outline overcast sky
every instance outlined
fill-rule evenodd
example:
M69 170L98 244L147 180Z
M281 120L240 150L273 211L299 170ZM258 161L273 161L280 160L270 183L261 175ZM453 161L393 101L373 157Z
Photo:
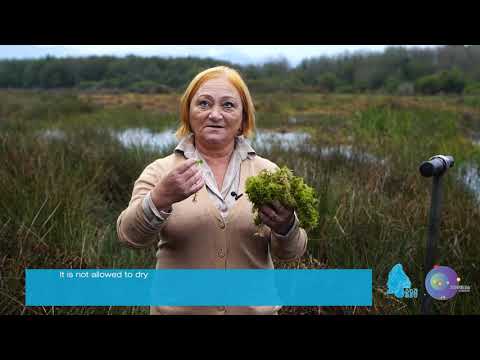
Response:
M366 51L382 51L389 45L34 45L38 48L49 49L60 47L66 52L72 55L114 55L121 56L132 54L143 56L172 56L179 57L188 56L211 57L243 64L248 63L261 63L266 61L283 57L287 59L291 65L296 66L302 59L327 55L337 55L345 52ZM436 45L396 45L396 46L419 47L431 47Z

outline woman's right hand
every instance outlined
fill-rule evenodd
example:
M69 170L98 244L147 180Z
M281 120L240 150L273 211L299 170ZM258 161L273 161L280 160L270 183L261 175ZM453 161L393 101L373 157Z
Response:
M165 176L162 181L157 184L151 193L152 200L154 204L158 209L163 210L170 209L173 204L184 200L199 191L205 184L201 170L194 159L188 159Z

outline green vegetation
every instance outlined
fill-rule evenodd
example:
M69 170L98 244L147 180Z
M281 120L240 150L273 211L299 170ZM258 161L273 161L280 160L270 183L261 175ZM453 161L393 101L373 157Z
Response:
M462 93L464 90L467 82L464 76L461 71L457 68L449 71L443 71L439 73L432 75L426 76L421 78L416 81L416 88L418 92L429 95L432 95L440 93ZM473 87L470 85L470 89Z
M275 171L264 170L256 176L249 177L246 181L246 193L249 199L253 204L253 208L256 213L255 220L255 225L260 225L261 221L258 215L258 210L265 205L271 205L274 201L278 201L286 207L293 209L297 212L301 227L307 230L314 228L318 222L318 201L314 190L305 183L302 178L293 175L292 171L285 166Z
M475 180L480 176L480 147L471 141L480 134L480 103L477 96L412 97L281 93L255 95L259 127L291 133L306 132L311 137L292 151L276 145L256 152L282 167L286 166L313 188L318 197L318 225L309 231L308 253L299 262L274 264L280 268L373 268L373 306L369 308L341 308L342 313L369 314L419 314L420 300L405 299L399 300L386 294L387 274L396 263L402 264L414 287L421 289L424 278L423 267L430 200L431 180L422 178L418 171L419 164L434 154L450 154L456 157L455 167L445 175L438 263L454 268L465 285L472 285L471 293L458 295L450 301L433 303L437 314L476 314L480 306L479 279L480 239L478 228L480 221L480 205L472 188L467 187L461 179L468 171ZM175 112L159 110L168 108L162 102L174 102L168 97L147 96L133 99L139 106L116 102L127 95L113 96L105 106L94 95L81 98L72 92L0 91L0 314L149 314L146 307L28 307L23 306L25 268L153 268L155 264L155 247L139 251L120 247L116 233L116 219L129 202L134 182L148 164L171 153L173 148L155 149L123 145L111 130L145 127L157 132L177 124ZM299 309L283 308L284 313L317 313L318 308ZM61 129L63 136L44 136L46 130ZM160 103L147 106L153 98ZM328 314L333 309L323 308Z
M124 58L110 57L67 58L65 59L49 57L38 60L0 60L0 88L47 89L75 89L85 91L95 91L104 90L116 92L127 91L148 94L159 94L181 92L191 79L200 71L221 64L235 67L244 75L252 91L266 93L290 92L353 93L375 92L398 95L431 94L472 94L480 85L480 45L449 45L436 48L412 49L397 46L389 47L382 53L367 53L359 52L331 57L318 57L305 60L293 69L286 60L274 61L261 65L253 65L243 66L213 59L185 58L146 58L130 56Z

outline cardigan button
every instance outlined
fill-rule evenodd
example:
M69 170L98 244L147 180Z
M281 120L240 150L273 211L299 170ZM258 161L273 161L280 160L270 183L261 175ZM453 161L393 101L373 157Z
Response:
M224 258L225 254L225 251L223 249L219 249L217 255L218 253L218 257L223 258Z

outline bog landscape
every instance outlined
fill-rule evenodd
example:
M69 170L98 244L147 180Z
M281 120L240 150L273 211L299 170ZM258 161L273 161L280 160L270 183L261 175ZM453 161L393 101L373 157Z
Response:
M431 193L431 180L421 177L419 164L437 153L455 156L455 166L445 175L439 247L439 263L452 267L471 290L447 302L435 301L434 312L440 314L471 314L480 309L480 233L480 60L480 51L473 49L464 61L456 47L419 53L386 51L383 55L351 57L333 60L308 60L294 70L281 62L255 67L238 67L251 89L257 112L257 130L250 142L258 154L291 169L316 191L319 201L319 223L309 231L308 253L298 262L275 264L279 268L369 268L373 269L373 306L368 308L285 307L280 314L419 314L421 299L399 299L387 294L387 273L400 262L416 288L422 288L425 275L423 271ZM134 181L148 164L171 153L177 143L174 133L178 125L178 104L182 91L193 74L220 62L191 59L180 61L130 58L120 60L109 58L0 61L0 175L0 314L148 314L148 307L24 307L24 268L88 269L115 268L149 269L155 264L155 248L133 251L120 246L116 234L116 218L129 202ZM143 77L135 78L140 69L147 69ZM429 62L429 56L442 60Z

